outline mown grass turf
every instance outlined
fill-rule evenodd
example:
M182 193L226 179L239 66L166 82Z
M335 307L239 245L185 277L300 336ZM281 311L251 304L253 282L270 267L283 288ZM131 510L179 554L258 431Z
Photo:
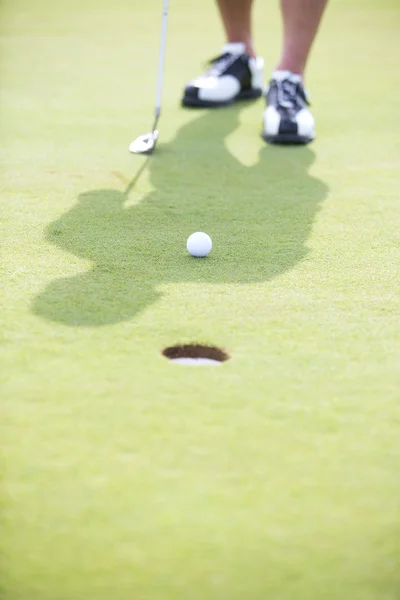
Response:
M150 160L127 153L128 142L151 125L161 7L158 3L73 1L62 5L44 0L3 2L1 10L2 258L2 453L3 471L1 535L2 591L4 600L293 600L397 600L400 594L399 491L399 225L399 10L395 1L336 1L330 6L311 62L307 83L312 91L319 138L308 148L269 148L260 138L262 101L215 112L182 111L178 106L182 86L221 45L221 31L212 4L202 6L174 0L171 10L160 148ZM169 345L198 342L224 347L232 357L218 368L189 368L169 364L160 352ZM258 2L255 22L258 46L271 70L280 48L279 15L275 4ZM214 250L206 260L192 259L185 251L186 237L195 230L206 230L213 238Z

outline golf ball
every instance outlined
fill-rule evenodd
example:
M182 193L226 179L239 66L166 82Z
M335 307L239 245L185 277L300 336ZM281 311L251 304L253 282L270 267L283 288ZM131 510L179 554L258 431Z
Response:
M212 241L209 235L203 232L195 232L188 237L187 244L187 249L190 254L195 257L204 257L208 255L211 251L212 247Z

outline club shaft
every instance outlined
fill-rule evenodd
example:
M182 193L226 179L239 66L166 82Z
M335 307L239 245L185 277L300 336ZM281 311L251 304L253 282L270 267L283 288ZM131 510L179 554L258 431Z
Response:
M163 82L164 65L165 61L166 45L166 38L168 15L168 10L169 0L163 0L163 9L161 31L160 48L159 55L158 74L156 95L155 110L155 120L153 130L155 130L157 125L158 119L160 115L161 111L161 102Z
M155 118L153 124L152 130L153 134L154 132L157 128L157 126L160 114L160 110L156 111L158 110L156 108Z

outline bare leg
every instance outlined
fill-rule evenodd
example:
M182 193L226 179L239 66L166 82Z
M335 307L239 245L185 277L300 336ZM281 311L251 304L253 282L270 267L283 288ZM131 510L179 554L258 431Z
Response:
M280 70L290 71L303 76L309 54L314 40L325 8L328 0L281 0L281 9L283 24L284 42L282 55L279 63L277 69Z
M251 12L253 0L217 0L218 6L227 37L227 41L231 43L237 42L241 42L245 44L247 53L251 56L255 56L252 38L252 29Z

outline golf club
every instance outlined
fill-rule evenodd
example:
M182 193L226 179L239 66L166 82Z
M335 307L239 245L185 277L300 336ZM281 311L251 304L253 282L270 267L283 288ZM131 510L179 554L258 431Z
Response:
M130 144L129 148L130 152L138 154L151 154L155 148L158 136L157 126L161 111L161 102L163 75L165 58L166 36L168 13L168 8L169 0L163 0L163 8L161 34L159 58L158 71L158 76L155 106L155 117L152 130L149 132L138 137Z

